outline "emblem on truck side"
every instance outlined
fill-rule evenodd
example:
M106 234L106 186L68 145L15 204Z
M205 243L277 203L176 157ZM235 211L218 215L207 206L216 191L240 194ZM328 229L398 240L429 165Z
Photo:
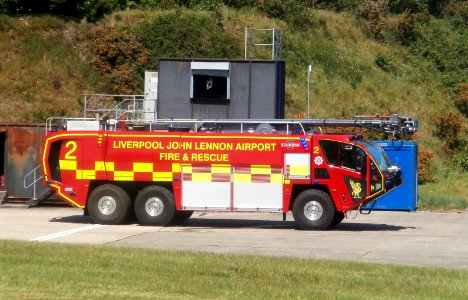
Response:
M315 156L314 162L315 164L320 166L323 162L323 158L321 156L317 156L316 158Z
M352 197L355 199L359 199L362 190L361 188L361 184L359 182L355 182L351 180L349 181L352 188Z

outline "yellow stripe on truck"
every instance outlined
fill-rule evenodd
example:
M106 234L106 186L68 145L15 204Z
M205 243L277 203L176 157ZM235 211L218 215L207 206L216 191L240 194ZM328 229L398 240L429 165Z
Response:
M212 180L212 174L210 173L192 173L192 182L211 182Z
M151 163L144 163L134 162L133 165L133 172L153 172L153 164Z
M114 171L114 180L119 181L133 181L134 179L134 173L131 171Z
M59 160L59 166L61 170L77 170L77 164L76 160Z
M153 172L153 175L152 180L155 181L172 181L173 179L172 172Z
M251 168L251 174L256 174L260 175L262 174L267 175L271 174L271 167L269 166L256 165L252 165Z

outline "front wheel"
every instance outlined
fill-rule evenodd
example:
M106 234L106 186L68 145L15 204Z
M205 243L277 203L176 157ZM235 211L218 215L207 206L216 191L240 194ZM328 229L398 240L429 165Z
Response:
M97 223L102 224L111 224L109 225L119 224L125 221L129 216L131 205L131 201L129 195L120 187L110 184L104 184L95 188L90 195L87 208L88 212Z
M328 228L333 222L335 214L335 208L329 195L322 191L318 190L307 190L300 193L296 198L293 205L293 215L295 220L303 229L314 230L322 230Z
M165 188L160 186L148 186L139 192L135 200L134 209L136 215L141 224L145 225L164 226L170 223L173 219L176 211L174 197L172 192Z

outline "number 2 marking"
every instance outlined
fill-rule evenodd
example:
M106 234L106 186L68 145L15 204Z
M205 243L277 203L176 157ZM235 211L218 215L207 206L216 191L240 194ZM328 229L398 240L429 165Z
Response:
M315 145L313 153L315 154L319 154L319 148L320 147L316 146Z
M66 143L65 147L67 150L70 146L72 148L66 152L65 157L65 159L69 159L72 160L76 159L76 156L74 154L77 148L77 143L74 141L70 141Z

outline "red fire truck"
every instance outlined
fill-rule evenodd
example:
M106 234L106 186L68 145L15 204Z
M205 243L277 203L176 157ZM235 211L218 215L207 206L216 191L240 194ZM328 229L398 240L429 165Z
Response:
M324 126L360 126L378 128L391 132L414 132L417 128L414 122L407 118L396 117L389 120L250 120L246 121L228 120L180 121L159 121L153 124L133 124L129 122L100 123L92 130L76 130L76 119L73 126L48 126L49 131L44 140L42 155L42 169L44 181L60 198L77 207L84 209L99 224L118 224L124 222L133 212L141 224L162 226L187 220L196 211L241 212L276 212L285 214L291 210L295 220L303 229L324 229L337 224L343 220L345 213L377 198L398 183L399 169L392 165L382 148L358 135L317 133Z

